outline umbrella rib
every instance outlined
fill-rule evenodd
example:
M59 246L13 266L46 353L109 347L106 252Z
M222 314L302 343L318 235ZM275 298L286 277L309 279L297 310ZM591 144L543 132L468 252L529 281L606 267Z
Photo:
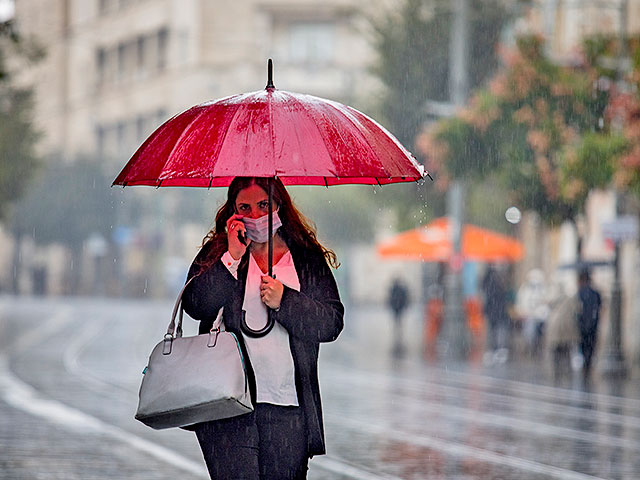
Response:
M297 98L295 96L291 96L301 108L302 111L316 123L316 120L312 114L316 112L307 108L307 104L301 101ZM329 145L323 134L319 135L328 157L330 158L332 157L331 152ZM302 143L301 143L296 130L296 137L300 146L303 147ZM327 177L324 175L325 184L328 189L328 186ZM301 148L301 152L305 149Z
M330 103L331 108L333 108L355 127L357 131L359 131L359 127L357 122L353 120L353 113L349 110L347 106L344 106L344 109L336 107L335 105ZM368 147L371 152L375 152L375 150L365 135L361 135L361 141ZM381 161L381 167L383 171L387 174L387 177L391 178L386 169L383 163ZM376 181L380 184L378 177L375 177ZM387 150L385 147L385 151Z
M187 133L191 127L199 118L207 113L206 109L202 109L198 114L194 116L186 127L182 131L180 135L174 144L170 152L167 157L167 161L163 167L160 176L161 176L167 164L172 158L174 153L178 147L182 140L187 134Z
M277 173L276 160L276 143L273 125L273 115L272 100L272 96L268 94L267 96L268 100L267 103L269 119L269 131L272 147L273 156L272 160L273 164L273 176L275 177Z

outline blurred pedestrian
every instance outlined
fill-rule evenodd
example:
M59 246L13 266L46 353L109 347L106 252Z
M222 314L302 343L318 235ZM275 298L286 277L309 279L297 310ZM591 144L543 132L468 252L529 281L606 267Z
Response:
M589 270L582 270L579 275L579 284L578 295L580 302L578 314L577 318L580 335L580 348L583 358L583 372L585 376L589 374L591 369L593 357L597 341L597 333L601 304L601 295L591 285L591 279Z
M394 344L393 349L394 353L401 354L404 350L402 328L403 314L409 303L409 292L407 287L403 281L396 277L391 284L387 301L389 307L393 313L394 327Z
M273 276L268 276L268 202L269 178L236 177L229 186L226 203L218 210L214 227L205 238L201 249L189 272L189 278L193 279L184 292L183 303L185 312L200 322L199 333L208 333L219 310L224 307L223 318L225 329L235 334L245 359L254 411L240 416L197 424L194 429L212 479L306 479L308 458L326 453L317 366L320 343L336 340L343 327L343 308L331 268L337 266L335 254L321 245L309 223L296 208L281 181L273 179ZM243 319L254 330L262 328L268 321L268 307L275 323L269 333L256 338L242 326Z
M504 363L508 357L508 346L509 318L507 312L507 303L506 292L503 281L495 266L490 264L487 269L482 282L482 287L484 294L484 313L487 320L487 346L489 350L486 359L487 363Z
M528 351L532 357L536 358L540 355L544 337L545 323L549 313L549 308L547 304L547 300L546 283L544 273L538 269L532 269L527 274L524 282L520 287L517 293L516 300L516 310L523 323L523 334Z
M545 339L547 347L552 363L555 379L571 374L572 362L572 353L579 340L579 335L575 320L578 310L578 301L576 295L568 295L563 285L559 284L556 292L550 304L550 311L547 323Z

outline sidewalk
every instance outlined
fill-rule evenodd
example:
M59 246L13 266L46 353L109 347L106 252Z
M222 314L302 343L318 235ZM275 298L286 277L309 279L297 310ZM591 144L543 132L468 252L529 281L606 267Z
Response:
M94 432L82 431L80 434L67 426L60 426L7 405L4 401L0 401L0 473L0 477L8 479L43 479L78 480L109 479L150 480L199 479L203 477L190 475L181 469L174 468L163 462L157 461L141 451L132 448L125 443L113 441L111 436Z

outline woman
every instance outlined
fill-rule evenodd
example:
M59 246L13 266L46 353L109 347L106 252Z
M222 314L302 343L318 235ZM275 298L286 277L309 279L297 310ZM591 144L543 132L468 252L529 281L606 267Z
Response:
M317 370L319 343L334 341L343 327L343 308L330 266L337 267L336 255L317 241L314 231L295 207L281 181L262 178L236 177L230 185L226 202L217 213L214 227L205 238L203 245L189 272L189 278L196 276L183 294L184 310L193 318L200 320L200 333L208 332L221 307L226 330L236 334L247 362L254 412L236 417L195 425L195 431L212 479L305 479L309 457L325 453L323 425ZM273 181L273 277L268 276L268 226L266 220L268 209L268 184ZM267 323L267 307L275 320L274 328L264 337L252 338L242 333L241 324L244 315L249 327L257 331Z

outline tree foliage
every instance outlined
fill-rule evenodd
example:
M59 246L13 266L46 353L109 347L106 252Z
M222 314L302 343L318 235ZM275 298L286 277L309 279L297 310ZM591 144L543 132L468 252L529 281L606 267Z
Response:
M382 19L373 21L374 33L374 45L379 57L373 71L385 86L380 108L389 128L403 144L412 149L417 134L425 120L425 107L427 100L444 101L449 100L449 66L453 13L450 0L404 0L397 8ZM500 0L483 0L469 3L469 80L471 89L480 86L493 72L498 64L496 48L503 25L509 21L509 13Z
M60 243L69 247L74 251L79 251L84 241L92 234L97 233L108 239L112 236L112 229L115 224L116 217L114 190L110 188L111 178L104 173L98 162L82 158L73 163L66 163L52 159L47 167L40 171L28 192L17 204L13 216L13 230L18 234L31 236L39 244Z
M452 22L455 13L449 0L404 0L379 19L372 20L374 34L373 43L377 53L377 59L373 71L385 87L378 108L382 122L409 150L416 151L416 138L426 121L432 120L426 109L428 101L448 102L450 95L449 65ZM510 21L511 13L500 0L469 1L468 54L469 78L470 88L474 89L482 85L492 74L498 66L497 46L503 27ZM427 221L435 215L442 214L445 208L445 197L436 193L431 182L427 181L423 186L405 185L396 188L384 187L377 195L376 201L392 206L397 218L396 227L403 229L410 228Z
M598 69L603 79L607 80L611 90L611 97L607 110L607 121L611 124L613 133L617 135L617 147L614 169L614 178L616 187L622 191L626 191L640 198L640 35L627 38L625 51L630 61L627 70L619 72L608 67L614 57L619 54L620 42L618 37L600 35L591 39L587 44L586 48L588 61ZM608 59L609 62L603 62L602 59Z
M19 88L15 87L12 83L11 73L7 65L7 55L24 56L31 60L35 60L41 56L41 52L35 48L28 48L27 43L16 32L11 22L0 23L0 220L6 218L9 206L24 193L30 179L36 170L40 162L35 150L38 134L32 124L33 98L31 89Z
M513 200L523 208L537 211L549 224L572 218L582 207L589 189L604 186L612 180L614 157L625 149L625 143L613 134L606 120L611 91L599 80L601 73L590 64L574 67L556 65L544 56L542 39L531 36L518 39L516 51L505 53L505 68L493 78L488 88L477 93L464 111L457 116L438 123L421 137L419 148L429 160L429 167L439 172L440 180L445 187L449 178L471 178L498 177L509 189Z

